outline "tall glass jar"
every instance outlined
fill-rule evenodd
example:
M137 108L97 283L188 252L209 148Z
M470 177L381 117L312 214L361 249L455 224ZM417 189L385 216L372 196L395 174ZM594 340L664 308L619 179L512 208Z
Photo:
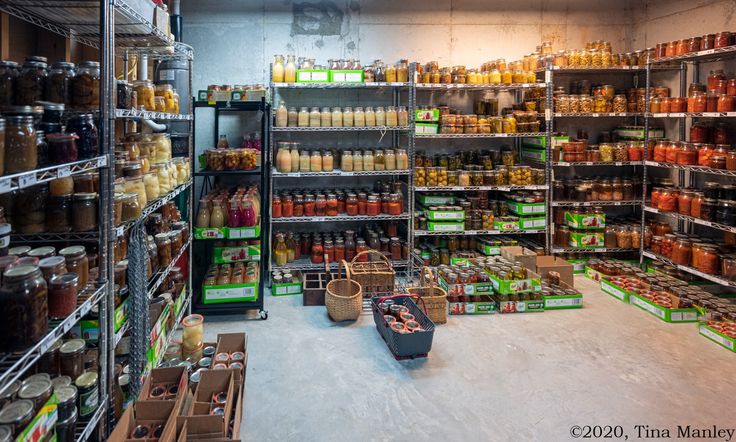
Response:
M310 125L310 116L309 109L306 107L301 107L298 114L297 122L297 126L300 127L309 127Z
M309 115L309 127L320 127L321 123L321 113L319 108L317 107L312 107L310 112Z
M65 258L67 270L80 276L78 290L82 290L87 284L89 276L89 261L84 246L71 246L60 250L58 253Z
M46 92L46 100L55 103L62 103L68 106L72 105L72 85L75 75L75 64L67 62L56 62L51 67L47 80L45 92Z
M354 113L351 107L344 107L342 111L342 125L345 127L354 127Z
M92 114L81 114L70 119L67 125L66 133L74 133L79 137L76 142L79 159L86 159L94 157L99 154L99 147L98 132Z
M15 62L6 60L2 60L0 63L0 107L10 106L14 104L14 95L19 74L19 65Z
M37 141L36 131L34 127L33 116L28 116L15 115L6 117L4 168L5 173L10 174L31 170L36 168L38 164Z
M20 105L32 105L37 101L42 101L44 98L47 73L47 67L46 63L38 61L28 60L24 64L16 84L15 99L15 104Z
M320 126L323 127L328 127L332 126L332 115L331 111L329 107L323 107L321 111L320 118Z
M99 94L100 88L100 66L99 62L93 61L85 61L80 63L75 77L72 83L73 87L72 92L73 106L84 109L98 108L100 104L100 98Z
M4 351L21 351L39 342L46 334L48 330L48 321L47 286L41 271L37 265L19 265L4 272L0 300L0 321L3 325L3 332L0 336L0 347Z

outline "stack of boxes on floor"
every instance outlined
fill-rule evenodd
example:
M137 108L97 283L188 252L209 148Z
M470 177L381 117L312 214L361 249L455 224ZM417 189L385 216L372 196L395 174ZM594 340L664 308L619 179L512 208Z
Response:
M112 442L121 442L136 439L156 439L160 442L206 440L213 442L239 440L241 418L243 410L245 371L247 367L247 336L243 333L218 334L217 343L205 343L205 346L215 346L214 361L199 361L199 365L209 365L212 369L200 369L191 374L187 366L179 366L153 369L145 379L137 400L127 408L108 440Z

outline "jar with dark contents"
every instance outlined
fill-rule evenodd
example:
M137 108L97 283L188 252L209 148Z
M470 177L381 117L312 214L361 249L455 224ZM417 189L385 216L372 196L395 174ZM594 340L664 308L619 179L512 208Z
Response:
M79 159L86 159L94 157L99 154L99 147L98 132L92 114L81 114L70 119L67 125L66 133L75 133L79 138L77 142L78 155Z
M74 134L53 133L46 136L47 148L47 159L50 165L62 164L77 161L78 157L77 140L78 136Z
M57 62L52 64L47 78L45 92L45 100L55 103L62 103L68 106L72 104L72 85L75 75L75 64L67 62Z
M72 231L72 195L67 196L48 196L46 203L46 231L53 233L64 233Z
M132 109L133 107L132 96L133 92L133 88L131 84L124 80L117 80L117 100L116 107L119 109Z
M89 109L99 107L100 101L99 90L100 92L100 66L99 62L93 61L84 61L79 64L76 76L73 81L73 86L72 97L74 106L81 109Z
M19 65L15 62L7 60L2 60L0 63L0 107L10 106L14 104L14 96L16 88L16 85L19 74Z
M87 232L97 229L98 224L97 219L97 212L98 206L96 193L75 193L73 197L72 227L75 232Z
M76 310L78 290L79 276L75 273L67 273L55 276L50 279L48 283L48 307L49 317L53 319L60 319L65 318L70 315Z
M29 60L24 63L21 71L16 83L15 98L15 104L20 105L33 105L36 101L40 101L44 100L47 72L47 64L43 62Z
M36 131L34 127L34 121L32 116L24 115L6 116L4 168L4 173L9 174L17 173L35 169L38 164Z
M52 392L52 382L48 379L39 378L24 384L19 391L18 394L19 399L32 401L34 404L34 412L38 413L51 396Z
M99 403L98 374L95 372L86 372L75 378L75 385L78 391L78 409L79 417L83 418L91 416L96 410Z
M60 371L61 375L68 376L74 380L84 372L84 353L86 350L86 342L82 339L73 339L64 343L59 350L60 364Z
M27 426L31 421L35 415L34 402L29 400L17 400L4 407L0 412L0 425L11 429L12 434L20 434Z
M62 340L60 339L53 343L49 349L39 358L37 365L38 372L44 373L48 373L52 376L57 376L60 372L60 367L59 350L62 344Z
M4 351L24 350L40 341L47 334L48 326L47 285L38 266L34 265L19 265L6 270L3 276L3 284L0 290L0 322L2 329L0 335L0 347Z
M84 246L71 246L60 250L59 255L64 257L66 261L66 266L68 271L79 275L79 281L78 288L80 291L87 285L89 274L89 261Z

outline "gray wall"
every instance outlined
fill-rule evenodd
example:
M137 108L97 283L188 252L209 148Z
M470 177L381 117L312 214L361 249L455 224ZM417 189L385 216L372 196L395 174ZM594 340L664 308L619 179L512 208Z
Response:
M184 21L184 40L195 48L194 89L204 89L209 84L268 83L268 67L275 54L292 54L314 58L324 64L328 58L357 58L365 63L379 58L392 62L402 58L422 62L438 60L441 65L465 64L474 67L487 60L502 57L510 61L529 53L543 40L550 40L557 49L580 47L588 40L604 39L612 42L615 51L631 50L631 42L626 28L633 22L629 1L581 0L318 0L292 2L288 0L247 0L233 1L211 0L183 0L182 10Z

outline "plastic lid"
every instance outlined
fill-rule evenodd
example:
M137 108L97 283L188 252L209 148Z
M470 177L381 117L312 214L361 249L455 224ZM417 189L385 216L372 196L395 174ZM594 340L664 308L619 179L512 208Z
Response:
M9 269L4 272L4 277L9 278L25 277L33 273L38 270L38 265L19 265Z
M62 256L55 255L57 256L52 256L41 259L38 264L40 268L51 268L59 265L65 262L65 258Z
M193 314L183 318L182 322L182 326L187 327L196 326L202 324L204 320L203 316L199 314Z
M61 346L60 351L61 354L72 354L81 353L85 350L86 346L86 342L82 339L73 339L66 342Z
M29 246L15 246L17 247L10 248L9 251L9 255L14 255L20 257L27 255L27 254L32 248Z

